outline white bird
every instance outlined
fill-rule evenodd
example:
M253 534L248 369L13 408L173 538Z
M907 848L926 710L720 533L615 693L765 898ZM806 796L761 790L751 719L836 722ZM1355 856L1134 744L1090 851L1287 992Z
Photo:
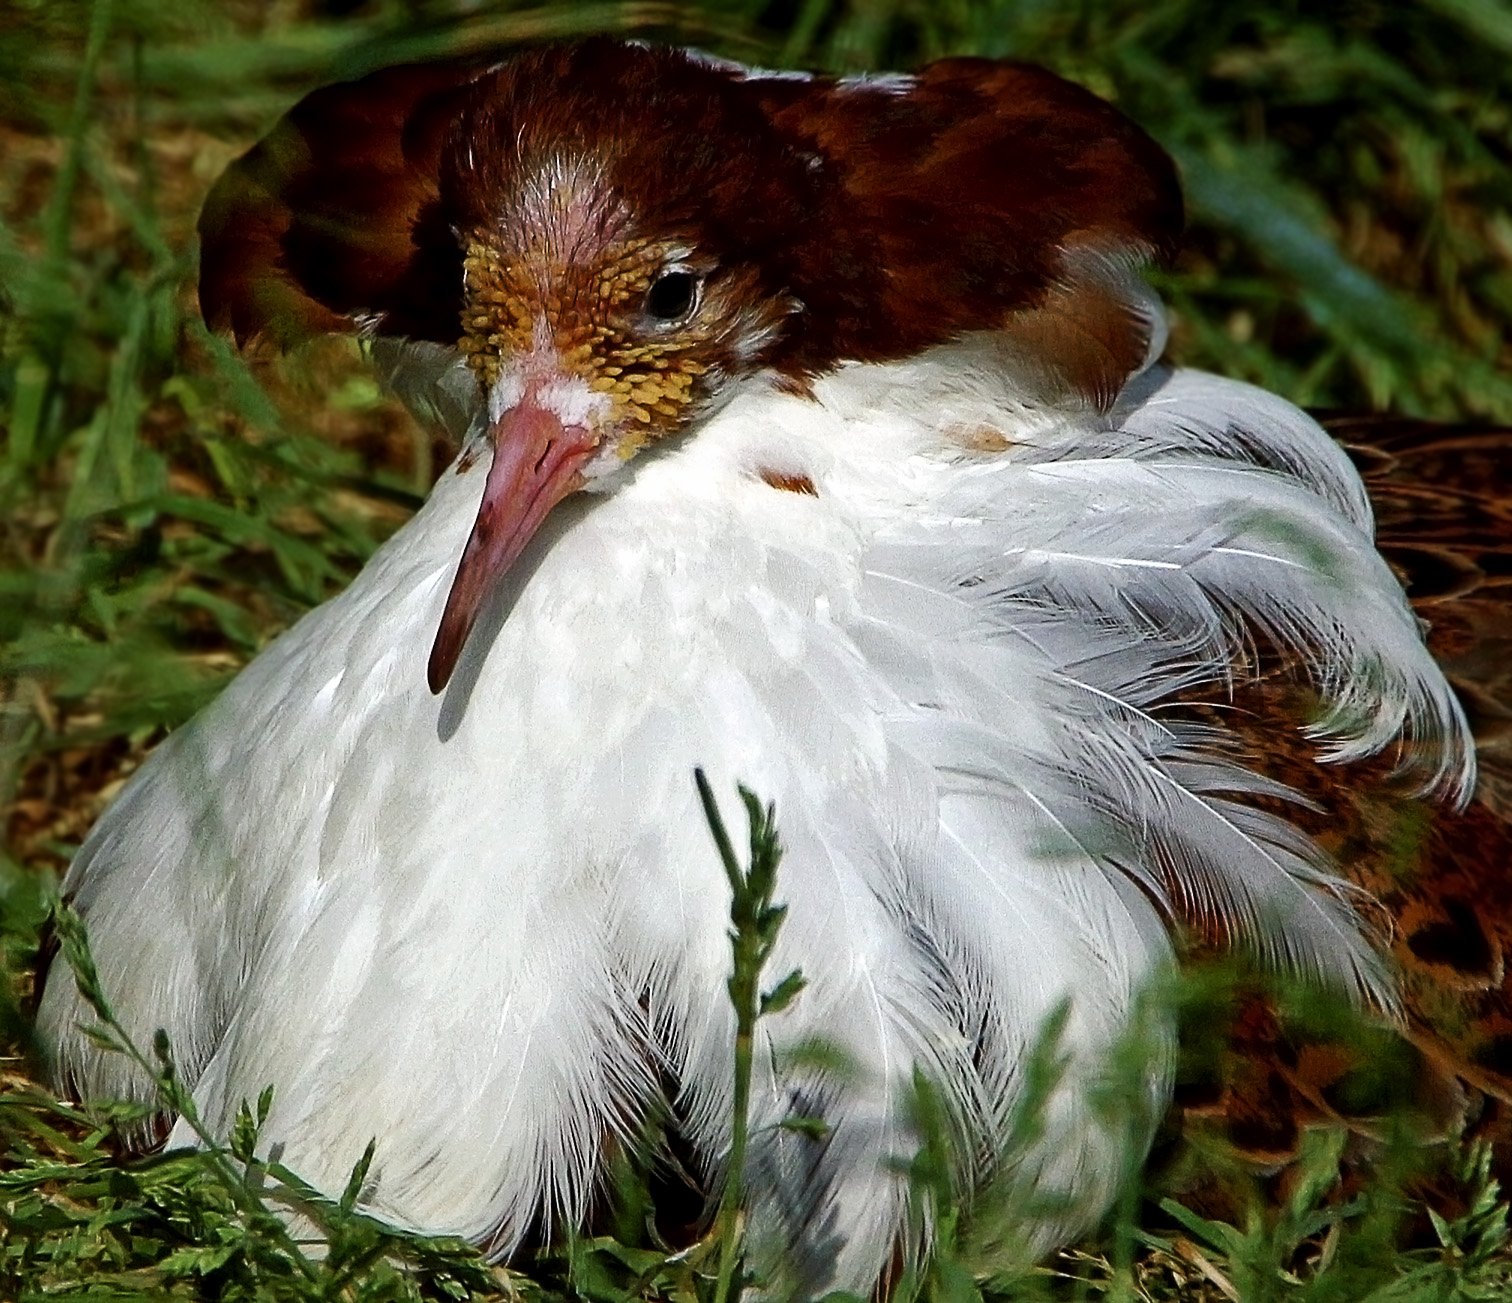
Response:
M959 1135L962 1186L1001 1181L1032 1198L1017 1235L1040 1253L1095 1224L1149 1133L1096 1107L1108 1054L1133 1027L1140 990L1173 964L1173 926L1191 919L1274 963L1390 1009L1393 982L1329 857L1285 814L1288 788L1226 730L1183 709L1284 657L1324 705L1307 732L1325 766L1404 746L1424 785L1456 801L1474 782L1466 721L1373 537L1360 477L1316 422L1268 392L1164 364L1163 313L1137 268L1176 244L1182 211L1173 167L1155 144L1104 102L1040 69L952 58L910 75L836 80L752 71L700 55L598 39L520 52L502 63L404 67L311 94L218 184L203 216L202 302L210 322L284 345L325 329L361 332L401 393L453 425L462 451L425 504L340 596L302 618L142 767L87 840L67 876L114 1010L142 1044L165 1028L207 1126L225 1135L242 1101L276 1088L262 1142L316 1186L338 1192L371 1138L378 1144L363 1203L381 1215L511 1252L533 1226L581 1223L604 1173L607 1140L633 1141L652 1108L667 1110L706 1177L718 1176L731 1128L728 892L694 794L695 765L726 795L741 781L775 804L786 852L777 891L789 908L770 972L803 971L807 989L759 1027L749 1208L757 1262L772 1295L872 1288L904 1239L914 1073L936 1082ZM152 1097L144 1078L79 1031L92 1020L61 964L48 980L39 1019L60 1079L88 1095ZM1009 1140L1036 1037L1063 1008L1062 1072L1038 1132ZM1168 1025L1153 1024L1149 1116L1168 1098ZM847 1073L793 1052L818 1039L851 1062ZM779 1126L794 1112L824 1119L823 1134Z

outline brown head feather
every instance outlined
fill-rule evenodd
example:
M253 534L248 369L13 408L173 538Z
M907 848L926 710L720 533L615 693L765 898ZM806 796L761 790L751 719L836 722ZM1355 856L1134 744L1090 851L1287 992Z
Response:
M972 331L1007 330L1023 348L1061 358L1060 375L1101 404L1144 359L1150 331L1101 281L1083 285L1076 259L1085 251L1129 259L1170 252L1180 234L1181 200L1173 166L1158 146L1104 101L1036 67L974 59L941 60L912 78L847 81L762 76L679 52L594 39L525 51L490 69L474 63L401 67L311 94L213 190L203 218L202 305L211 324L286 344L311 333L354 328L454 344L462 337L462 262L477 235L509 219L523 184L561 161L591 162L640 235L687 244L747 301L772 303L758 355L735 359L800 381L846 360L891 361Z
M459 90L484 71L475 63L398 66L354 82L323 88L308 95L263 139L224 173L208 196L198 224L201 240L200 303L209 326L232 331L239 344L260 338L284 349L319 333L353 331L359 318L382 313L383 332L451 342L456 338L461 288L458 249L436 204L439 154Z

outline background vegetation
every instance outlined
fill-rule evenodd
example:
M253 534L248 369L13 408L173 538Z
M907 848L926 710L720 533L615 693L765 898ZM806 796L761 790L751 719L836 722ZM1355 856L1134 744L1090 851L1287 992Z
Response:
M195 211L213 176L307 89L385 65L544 36L613 28L694 43L746 61L851 70L903 66L956 51L1046 62L1117 101L1178 157L1192 203L1189 251L1158 279L1175 312L1177 358L1255 380L1306 404L1512 420L1507 335L1512 306L1512 7L1506 0L1266 0L741 0L709 5L579 0L535 6L474 0L236 0L0 0L0 909L5 1055L0 1118L0 1295L47 1296L456 1297L537 1290L449 1248L396 1240L337 1205L344 1250L317 1268L281 1238L249 1187L246 1153L122 1164L113 1155L113 1115L82 1115L31 1083L24 1005L51 882L104 802L149 747L299 613L337 591L420 499L449 452L377 393L349 344L332 340L291 359L241 359L198 323L193 292ZM1327 1197L1339 1154L1323 1146L1284 1214L1239 1225L1155 1218L1131 1201L1112 1234L1043 1274L993 1286L1004 1296L1410 1298L1505 1297L1502 1208L1472 1153L1459 1156L1474 1196L1417 1251L1394 1240L1401 1200L1386 1187L1351 1208ZM655 1250L604 1241L541 1269L588 1297L616 1298L643 1286L686 1298L713 1285L693 1267L668 1273ZM919 1287L937 1297L973 1297L969 1274L948 1264ZM1371 1275L1348 1244L1391 1250Z

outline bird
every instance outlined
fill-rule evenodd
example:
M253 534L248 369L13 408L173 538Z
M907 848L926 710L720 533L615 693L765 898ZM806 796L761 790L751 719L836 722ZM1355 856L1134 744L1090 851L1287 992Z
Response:
M757 1025L745 1194L751 1264L768 1298L870 1290L929 1237L911 1221L907 1161L920 1145L911 1102L927 1081L948 1120L959 1187L1013 1192L1015 1252L1040 1256L1098 1224L1173 1095L1174 1022L1142 1000L1192 936L1340 993L1390 1024L1421 1028L1410 944L1447 920L1473 932L1474 904L1392 931L1380 902L1433 899L1429 886L1381 870L1380 812L1415 811L1441 839L1507 837L1477 789L1476 733L1502 709L1445 672L1505 637L1488 614L1435 656L1402 581L1437 570L1449 608L1496 568L1423 533L1484 495L1419 489L1474 444L1331 433L1280 395L1168 362L1166 316L1142 272L1180 247L1180 178L1164 150L1110 103L1046 70L1013 61L953 56L908 72L841 77L750 68L695 51L596 37L384 70L311 92L213 186L199 221L204 318L245 345L290 348L325 332L358 337L389 388L456 438L459 452L426 501L340 595L302 617L142 765L82 845L64 881L121 1027L143 1044L165 1031L203 1127L224 1138L244 1101L274 1088L259 1142L317 1188L338 1194L372 1140L361 1206L400 1224L469 1237L498 1257L586 1222L616 1148L634 1150L650 1117L670 1118L692 1171L716 1186L732 1141L729 896L692 777L773 802L783 848L771 973L801 972L803 990ZM58 1084L88 1097L156 1098L142 1071L98 1046L71 972L54 963L37 1018ZM1133 1034L1145 1052L1136 1097L1113 1118L1099 1102L1109 1056ZM1057 1069L1034 1129L1016 1125L1048 1027ZM1381 539L1366 481L1401 510ZM1488 510L1482 561L1512 535ZM197 1142L187 1120L166 1118L167 1144Z

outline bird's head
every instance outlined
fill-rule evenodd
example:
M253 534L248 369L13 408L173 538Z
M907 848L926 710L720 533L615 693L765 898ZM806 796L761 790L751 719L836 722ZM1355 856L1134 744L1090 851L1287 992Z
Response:
M210 323L283 346L328 329L440 344L455 350L475 378L478 421L492 449L486 487L441 620L428 669L434 691L447 683L486 595L562 499L580 490L610 490L635 455L704 421L744 382L777 384L801 395L814 378L843 363L896 360L974 332L991 331L1036 360L1055 384L1103 407L1146 358L1154 324L1122 291L1117 269L1172 247L1180 225L1181 203L1171 164L1156 145L1101 100L1037 68L983 60L944 60L911 77L843 81L758 73L681 51L597 39L524 51L503 62L400 67L311 94L216 184L202 215L201 301Z
M702 75L679 55L646 50L627 62L623 45L599 42L540 50L477 78L455 112L438 163L438 197L461 256L458 347L477 380L493 453L482 505L450 594L429 666L433 688L445 684L492 581L509 568L555 505L578 489L606 487L638 452L681 431L716 407L738 381L765 368L788 318L802 307L787 288L791 273L769 217L775 207L814 209L822 180L776 144L755 105L728 93L725 77ZM753 166L731 168L730 153Z

